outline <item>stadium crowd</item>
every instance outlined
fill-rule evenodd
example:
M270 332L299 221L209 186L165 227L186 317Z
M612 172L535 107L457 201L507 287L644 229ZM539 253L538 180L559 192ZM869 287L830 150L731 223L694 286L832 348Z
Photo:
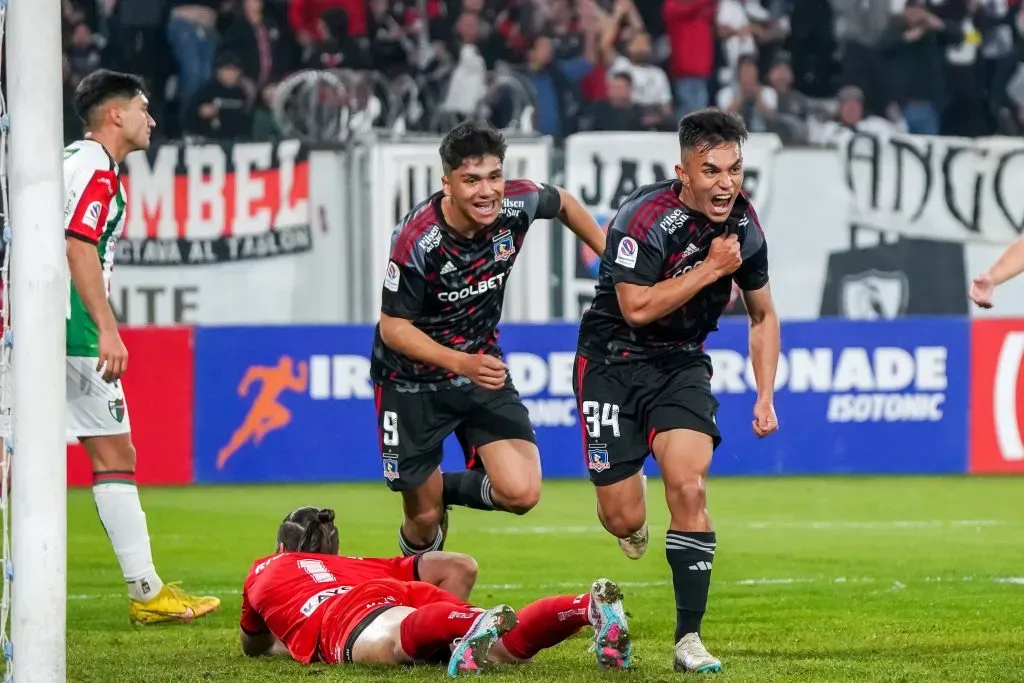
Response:
M216 139L270 138L281 133L272 113L279 83L291 73L311 69L373 74L370 89L413 82L413 107L434 115L407 118L410 129L437 130L465 118L484 115L498 125L517 123L559 139L578 130L672 130L679 115L710 104L742 113L752 132L776 131L787 144L826 144L843 126L955 135L1019 134L1024 127L1024 71L1016 78L1024 50L1024 21L1017 0L507 0L63 0L66 91L99 65L139 73L149 82L160 137L193 136ZM514 108L508 87L495 87L499 73L518 84L530 106ZM66 138L75 140L81 131L65 96ZM354 91L349 106L365 109L375 96ZM371 118L380 123L379 111L371 108Z

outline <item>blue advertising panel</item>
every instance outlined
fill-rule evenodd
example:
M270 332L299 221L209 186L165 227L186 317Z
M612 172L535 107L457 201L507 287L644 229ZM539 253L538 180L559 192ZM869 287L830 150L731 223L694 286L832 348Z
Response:
M726 320L707 346L716 370L711 384L721 403L717 421L725 437L712 466L713 474L923 473L964 472L966 467L969 323L960 319L910 319L881 322L826 320L783 324L783 345L775 403L782 430L768 439L757 440L750 429L756 392L748 361L748 327L743 320ZM383 480L369 367L372 328L368 326L211 328L197 330L195 386L195 474L197 482L253 482ZM577 328L573 325L504 325L500 338L512 375L534 423L546 478L587 475L571 382ZM463 457L453 437L446 442L444 469L463 468ZM650 460L646 471L657 474Z

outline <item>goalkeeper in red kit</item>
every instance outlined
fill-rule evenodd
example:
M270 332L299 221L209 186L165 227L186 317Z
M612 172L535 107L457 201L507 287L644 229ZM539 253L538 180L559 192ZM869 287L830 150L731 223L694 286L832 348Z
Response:
M631 645L619 588L611 580L599 579L592 584L589 593L542 598L517 611L505 604L484 610L467 602L476 579L477 563L467 555L436 551L396 558L363 558L339 556L339 535L332 510L305 506L290 513L278 527L276 553L255 561L243 585L240 626L242 651L247 655L288 654L301 663L322 662L331 664L364 663L399 665L448 662L448 675L477 671L491 664L525 662L544 649L568 639L588 625L595 630L594 646L600 668L623 669L630 665Z

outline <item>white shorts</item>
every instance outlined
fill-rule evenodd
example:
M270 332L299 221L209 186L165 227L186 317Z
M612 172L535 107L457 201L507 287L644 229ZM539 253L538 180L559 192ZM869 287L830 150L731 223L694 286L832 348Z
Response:
M67 415L66 438L70 444L82 437L116 435L130 432L129 415L121 381L106 383L96 368L99 358L68 357L66 363L66 407ZM10 432L10 414L5 410L0 416L0 436L7 436ZM13 401L10 371L4 376L2 390L7 393L6 400Z

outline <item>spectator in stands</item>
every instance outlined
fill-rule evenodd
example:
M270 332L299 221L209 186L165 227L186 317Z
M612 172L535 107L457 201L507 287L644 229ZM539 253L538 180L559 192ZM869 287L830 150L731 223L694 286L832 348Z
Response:
M251 100L242 82L241 62L237 56L231 53L223 53L217 58L215 74L196 94L193 107L189 111L186 131L205 138L225 140L248 139L252 130Z
M553 40L550 36L542 35L533 39L527 55L527 76L532 86L537 105L536 116L536 131L559 139L574 132L574 122L579 105L577 91L579 83L593 67L594 61L585 56L555 61ZM596 35L587 32L585 39L590 54L596 54Z
M706 107L709 101L708 82L712 75L715 56L715 20L716 0L664 0L664 21L669 40L670 52L667 71L673 83L677 106L676 115L680 118L688 113Z
M349 20L349 34L355 38L366 36L368 30L366 0L290 0L288 18L296 40L303 47L314 45L327 37L322 34L320 21L324 12L333 9L344 10Z
M789 55L785 53L777 53L768 74L768 83L777 95L777 116L769 121L769 130L779 135L785 144L806 143L808 139L807 123L813 109L810 99L793 88L794 78Z
M832 0L836 13L840 30L837 36L841 51L841 83L858 86L865 95L867 107L872 114L882 113L890 101L885 60L879 48L880 42L890 23L894 0ZM820 32L820 24L811 29Z
M167 79L176 71L175 61L169 52L164 21L169 10L168 0L118 0L115 12L117 29L110 38L118 44L119 62L104 65L142 76L149 87L149 110L158 124L153 133L154 137L166 135L176 131L177 126L173 126L165 119Z
M961 43L963 30L959 27L947 27L944 22L927 8L926 0L907 0L901 13L893 15L879 46L884 56L890 80L890 98L899 105L910 133L936 135L940 132L940 113L948 100L948 96L943 51L948 45Z
M101 56L99 48L94 38L93 33L88 24L81 22L75 25L71 33L70 45L67 54L72 81L76 84L82 79L101 65Z
M317 42L304 48L303 66L307 69L350 69L356 71L372 69L374 65L367 48L350 35L348 27L348 13L343 9L329 9L324 11L319 22L319 35L324 36Z
M740 58L746 56L756 57L758 52L753 30L753 24L748 13L748 6L753 4L747 0L719 0L716 17L716 27L722 50L724 63L718 79L722 83L733 83L736 78Z
M943 21L949 42L944 51L948 96L948 103L941 117L941 134L972 137L985 134L988 126L982 89L983 77L979 63L982 35L976 22L976 17L979 6L978 0L949 0L935 7L935 14Z
M753 133L768 132L770 124L776 118L778 103L777 94L773 88L760 83L759 78L758 64L755 56L749 54L740 57L737 66L737 76L735 84L726 87L719 91L716 105L721 109L742 115L749 131Z
M458 19L455 30L458 41L457 59L449 81L448 88L442 107L444 111L459 115L463 120L473 117L487 92L487 70L484 58L478 45L481 18L476 13L464 12Z
M631 75L626 71L608 74L607 97L604 101L592 103L582 125L585 130L602 131L640 131L646 128L639 109L634 102L632 90L633 86Z
M170 0L170 16L167 23L166 36L177 65L177 96L181 110L187 112L188 106L197 92L210 77L218 38L216 27L219 4L218 0Z
M836 144L846 131L854 131L877 135L889 135L908 132L906 123L900 116L899 108L894 105L889 108L889 118L872 115L865 115L865 96L858 86L844 86L839 92L836 116L822 122L812 118L810 122L810 142L825 145Z
M264 0L242 0L220 43L218 53L230 52L238 57L243 75L243 84L249 92L252 100L267 85L278 80L292 69L292 60L296 51L290 32L280 24L277 17L264 11Z
M631 79L633 102L640 110L645 127L660 130L673 130L675 126L673 107L672 92L668 78L664 70L650 62L652 45L649 33L637 32L627 45L625 57L621 55L611 64L610 73L628 73Z
M390 75L410 70L411 58L415 55L416 45L414 39L408 33L408 29L402 22L402 17L395 16L387 0L368 0L369 13L367 19L367 30L370 42L369 52L374 69Z

